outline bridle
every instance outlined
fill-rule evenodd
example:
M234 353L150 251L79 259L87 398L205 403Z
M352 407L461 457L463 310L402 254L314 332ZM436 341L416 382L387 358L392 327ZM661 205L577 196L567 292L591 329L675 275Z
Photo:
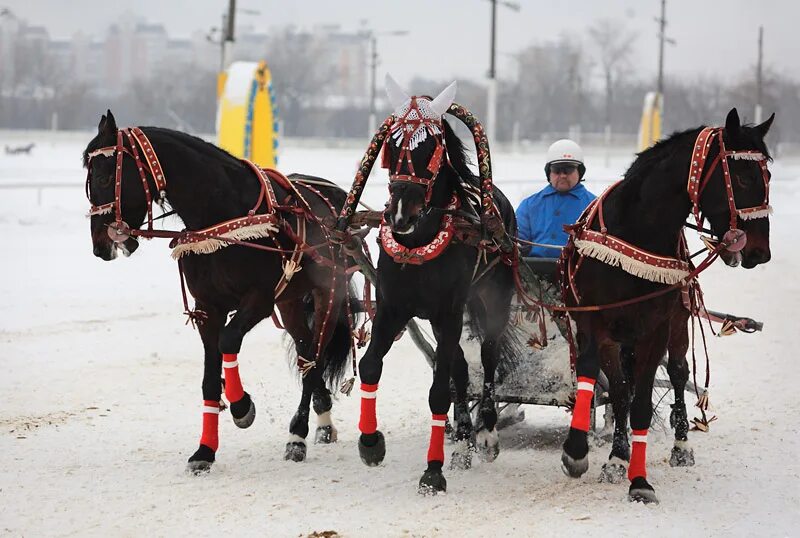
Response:
M699 133L694 146L687 185L687 189L692 206L692 211L698 227L702 227L703 216L700 206L700 198L717 166L721 163L729 210L729 229L722 238L729 246L725 249L732 252L740 251L746 245L746 233L738 228L738 218L749 220L768 217L772 210L769 204L769 175L766 156L759 151L751 150L726 150L723 138L723 129L706 127ZM728 159L757 161L760 167L765 188L765 198L761 205L745 208L736 208ZM719 153L709 166L704 177L703 172L710 149L715 137L718 139Z
M128 224L123 221L121 208L122 202L122 182L123 159L125 154L133 157L141 180L146 199L148 232L153 230L153 213L152 208L153 200L145 168L145 164L155 184L158 195L158 204L164 203L166 195L166 179L158 158L148 138L139 127L118 129L117 134L117 143L113 146L102 147L87 154L87 164L86 195L91 205L87 216L108 214L114 212L115 221L107 227L109 236L114 242L122 242L130 236L131 230ZM97 206L93 204L90 194L90 186L92 174L91 162L94 157L115 157L114 201ZM126 147L124 141L127 136L130 148ZM144 155L144 164L141 160Z
M443 121L441 116L434 113L430 107L430 101L424 97L413 96L400 110L396 115L396 120L390 128L384 143L382 164L384 168L391 168L389 145L392 139L396 146L400 147L400 152L394 172L389 174L390 184L397 182L407 182L424 186L426 190L425 199L425 207L430 202L434 182L438 175L445 155L445 149ZM416 175L412 159L412 151L430 135L434 139L436 146L427 167L431 175L430 179ZM407 164L409 173L404 175L400 173L404 160Z

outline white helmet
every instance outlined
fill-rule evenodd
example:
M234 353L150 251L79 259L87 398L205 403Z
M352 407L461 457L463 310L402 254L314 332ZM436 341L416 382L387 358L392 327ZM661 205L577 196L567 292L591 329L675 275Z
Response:
M545 166L545 173L549 179L550 165L558 163L569 163L577 165L581 179L585 173L585 167L583 157L583 150L577 143L569 139L562 139L553 143L549 148L547 152L547 162Z

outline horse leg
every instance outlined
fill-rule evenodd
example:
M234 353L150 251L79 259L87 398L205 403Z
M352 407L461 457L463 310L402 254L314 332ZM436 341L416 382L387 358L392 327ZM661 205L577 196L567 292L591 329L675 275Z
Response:
M596 335L581 330L579 325L578 338L579 354L576 361L577 391L569 433L563 445L561 462L563 471L569 476L576 478L584 474L588 469L588 432L590 428L590 419L594 393L594 386L599 370L599 366Z
M304 460L306 455L306 444L305 440L308 434L309 404L313 390L311 383L311 371L309 375L303 378L301 401L295 414L290 422L288 439L285 448L284 459L300 462ZM312 332L308 325L305 309L305 305L302 299L291 301L278 304L284 326L294 341L298 357L309 357L312 353L312 343L314 339ZM318 382L322 379L314 375L313 380Z
M218 427L218 419L222 387L220 382L222 366L221 355L218 349L219 333L224 323L225 315L208 305L204 305L198 302L197 308L206 312L207 317L198 328L204 347L204 372L202 384L203 403L202 430L199 447L189 459L187 465L187 470L196 474L209 471L215 459L215 454L219 446Z
M315 443L320 444L329 444L337 442L338 438L338 432L331 419L332 400L331 393L325 385L324 381L321 376L318 387L314 391L312 397L312 404L314 411L317 416L317 427L315 437Z
M689 444L688 439L689 424L684 397L685 388L689 375L689 369L686 355L689 346L688 325L688 311L682 309L682 313L673 317L670 321L670 333L668 347L668 360L667 369L674 393L674 403L671 407L670 424L675 429L675 440L670 459L670 466L693 466L695 462L693 451Z
M474 438L474 431L468 404L468 394L469 382L468 365L464 356L463 350L460 345L456 348L451 370L451 375L455 391L454 416L456 427L453 433L453 440L456 446L451 456L450 468L470 469L472 461L472 453L475 447Z
M630 419L632 432L632 450L630 462L628 469L628 477L631 483L629 490L629 500L634 501L640 501L645 503L658 502L654 489L646 480L646 458L647 436L653 414L652 391L656 372L666 350L669 333L669 322L664 322L638 342L635 350L634 395L631 407Z
M427 468L420 479L418 493L425 495L431 495L446 491L446 480L442 472L444 461L444 438L445 424L451 401L450 387L451 369L451 362L458 354L459 343L463 320L463 313L446 313L441 318L431 321L439 335L435 357L435 365L434 378L429 393L429 406L432 414L431 429L427 459Z
M410 319L410 315L403 315L389 310L386 301L379 301L377 311L373 322L371 339L367 349L359 364L359 372L361 379L361 404L359 424L360 435L358 445L360 457L363 463L369 466L375 466L381 463L385 456L385 440L383 434L377 428L376 405L377 390L382 371L383 359L388 352L396 337Z
M254 422L256 410L255 406L249 394L243 389L238 366L238 356L244 335L263 319L271 314L274 306L274 297L271 290L266 293L259 289L255 289L245 294L239 304L236 313L225 327L221 329L219 337L219 350L222 354L222 364L225 376L225 394L230 404L230 410L234 423L240 428L248 428Z
M614 428L612 446L608 461L603 465L600 478L601 482L620 483L626 475L630 454L630 447L628 439L628 419L631 394L630 389L631 384L625 372L625 365L633 361L633 351L630 346L622 345L617 353L617 346L612 346L601 348L601 356L603 363L603 370L609 380L609 395L614 417Z
M481 359L484 375L481 400L478 413L478 431L476 435L476 444L485 461L494 461L498 456L500 451L499 440L496 427L498 418L495 400L495 376L500 350L501 340L506 329L510 313L510 304L513 287L510 285L505 288L509 292L502 292L493 290L482 295L481 307L473 310L479 312L479 320L483 327L484 337L481 347Z
M290 423L290 438L286 445L285 460L304 461L306 454L306 440L309 430L309 418L311 401L314 393L319 391L320 387L326 391L322 374L325 368L325 358L324 351L330 340L333 333L340 309L342 308L346 290L334 290L315 288L312 293L314 300L314 317L312 335L309 349L305 356L298 354L298 368L303 372L303 377L301 401L295 414ZM335 435L330 420L330 398L328 393L327 411L322 411L326 416L331 435ZM314 365L309 370L303 370L310 362Z

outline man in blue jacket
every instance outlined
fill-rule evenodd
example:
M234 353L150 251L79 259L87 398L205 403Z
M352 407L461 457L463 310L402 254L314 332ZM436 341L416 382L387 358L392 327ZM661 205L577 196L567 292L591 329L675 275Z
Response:
M562 225L574 223L589 204L596 197L581 184L585 171L582 148L575 142L568 139L561 139L552 144L548 150L545 170L548 180L548 186L523 200L516 211L519 238L526 241L560 247L566 244L568 237ZM560 256L560 249L535 246L531 247L522 245L519 250L526 256L554 258Z

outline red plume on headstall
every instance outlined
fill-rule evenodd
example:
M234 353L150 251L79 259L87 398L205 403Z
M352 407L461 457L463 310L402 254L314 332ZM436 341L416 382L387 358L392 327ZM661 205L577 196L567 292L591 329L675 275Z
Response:
M435 150L432 156L427 168L429 172L435 175L437 174L440 168L444 151L444 146L437 141L437 145Z
M382 154L381 167L387 169L390 167L390 160L391 156L390 154L390 150L388 146L389 136L383 141Z

